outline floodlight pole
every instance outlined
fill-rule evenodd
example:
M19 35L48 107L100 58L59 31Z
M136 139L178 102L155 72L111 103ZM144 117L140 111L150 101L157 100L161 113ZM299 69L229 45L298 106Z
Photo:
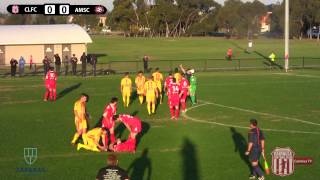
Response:
M285 0L285 71L288 72L289 66L289 0Z

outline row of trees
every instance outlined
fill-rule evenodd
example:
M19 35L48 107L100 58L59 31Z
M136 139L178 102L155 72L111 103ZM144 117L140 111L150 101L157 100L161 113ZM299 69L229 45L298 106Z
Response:
M270 17L271 29L270 34L275 35L282 36L284 28L284 2L270 5L266 5L257 0L250 2L244 2L240 0L226 0L223 6L217 3L213 0L154 0L150 1L142 0L113 0L114 9L107 14L107 24L112 30L124 32L125 36L154 36L175 37L195 35L206 35L215 32L222 32L229 36L240 37L245 37L249 34L258 35L260 32L260 21L262 16L271 10L272 14ZM315 26L318 27L320 23L320 0L290 0L290 33L291 37L301 38L305 36L307 31ZM70 17L60 16L26 15L0 15L0 18L5 18L5 24L44 24L67 23ZM99 29L99 17L90 15L88 16L74 16L72 23L76 23L82 26L89 26L93 29Z
M109 25L114 29L124 31L126 35L145 36L163 36L167 37L172 36L188 36L194 34L207 34L213 32L223 32L230 36L243 37L249 34L259 34L260 30L260 23L261 17L269 11L272 12L270 23L271 23L271 34L277 35L281 36L284 28L284 2L270 5L266 5L257 0L250 2L243 2L240 0L226 0L223 6L217 3L213 0L155 0L154 3L148 3L144 0L114 0L114 9L109 15ZM320 22L320 0L290 0L290 30L291 37L301 38L306 34L307 30L314 26L318 26Z

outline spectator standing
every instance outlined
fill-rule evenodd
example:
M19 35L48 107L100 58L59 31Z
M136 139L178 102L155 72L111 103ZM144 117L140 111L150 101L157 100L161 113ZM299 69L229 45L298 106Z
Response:
M72 57L71 57L72 71L73 75L76 75L77 71L77 64L78 60L76 56L75 55L74 53Z
M93 75L96 76L96 69L97 59L96 55L91 55L91 61L90 62L92 66Z
M24 58L21 56L20 55L19 64L19 75L21 78L24 74L25 63L26 63Z
M11 69L11 76L14 77L15 77L16 71L16 69L18 62L16 59L12 58L10 61Z
M55 60L55 68L58 75L60 74L61 63L61 59L59 55L60 54L57 54L54 56Z
M123 180L129 180L128 173L123 169L118 166L118 161L116 155L112 154L110 154L107 159L107 166L103 168L101 168L98 172L97 177L96 175L96 180L112 180L116 179Z
M80 60L82 64L82 77L85 77L86 75L86 69L87 57L84 51L82 55L80 58Z
M29 69L30 70L32 70L33 62L32 54L31 56L30 54L29 66L30 64Z
M66 55L63 62L64 63L65 73L65 77L68 73L69 65L69 57Z
M45 76L49 70L50 65L50 61L46 55L45 58L43 60L44 74Z
M148 71L148 65L149 57L146 55L144 55L143 59L144 69L144 73L147 73Z

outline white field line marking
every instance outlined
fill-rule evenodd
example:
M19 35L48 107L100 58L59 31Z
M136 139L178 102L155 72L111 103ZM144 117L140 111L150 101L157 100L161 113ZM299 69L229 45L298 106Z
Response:
M195 118L189 116L185 113L183 113L182 116L192 121L201 123L212 124L218 125L226 127L234 127L242 129L249 129L249 128L245 126L241 126L237 125L227 124L211 121L203 120ZM291 130L287 130L271 129L265 128L261 130L267 131L278 132L290 133L297 134L320 134L320 132L315 132L303 131ZM192 109L207 105L212 105L212 103L208 103L208 102L206 103L197 105L192 107L186 110L188 111Z
M220 104L209 102L203 101L199 101L204 103L220 107L231 109L239 111L241 111L256 114L272 117L276 118L285 119L289 120L303 123L308 124L319 126L320 126L320 124L312 122L290 117L277 115L263 112L260 112L252 110L246 109L230 106L228 106Z
M295 76L300 77L315 78L320 78L320 76L307 74L300 74L286 73L272 73L276 75L280 75Z
M75 146L75 150L73 153L55 154L49 154L41 155L39 154L37 158L39 159L58 158L66 158L84 156L92 156L101 155L106 156L107 153L114 153L112 152L95 152L84 150L79 150L83 153L79 153L76 151L76 147ZM177 147L173 147L171 148L153 149L149 149L149 152L154 153L152 152L158 153L177 152L181 150L182 149ZM0 162L21 161L21 157L17 158L2 158L1 157ZM134 153L133 154L138 154L142 153L144 148L142 150L138 150ZM133 153L131 153L117 152L117 154L131 154ZM87 151L88 152L83 152L83 151Z

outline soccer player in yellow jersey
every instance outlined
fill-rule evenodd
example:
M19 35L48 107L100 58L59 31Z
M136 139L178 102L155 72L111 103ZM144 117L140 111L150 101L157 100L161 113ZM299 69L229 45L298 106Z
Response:
M120 87L122 95L124 106L127 107L129 106L131 93L132 89L132 82L130 78L129 79L129 74L130 73L126 72L124 78L122 78L121 83L121 87Z
M175 68L174 78L176 79L176 83L179 85L182 78L182 76L178 69L179 68Z
M135 79L135 83L137 91L137 96L138 94L140 104L142 104L144 99L144 89L145 79L146 81L144 74L143 76L143 72L141 71L139 71L138 74Z
M155 113L155 107L156 97L158 97L158 92L156 83L152 80L152 76L151 75L145 83L144 88L145 92L144 93L146 97L147 107L149 115L151 115L151 113Z
M70 142L73 144L75 144L79 137L82 136L82 137L84 144L87 144L87 138L86 134L87 130L87 126L86 109L86 102L88 102L89 95L83 93L80 98L80 99L75 102L74 107L75 123L77 132L75 134L72 141Z
M159 72L159 68L158 67L154 70L156 71L152 74L154 82L155 82L157 86L160 99L160 104L162 104L162 85L163 77L162 73Z
M88 131L87 134L87 144L83 144L79 143L77 147L78 152L81 148L82 148L93 151L100 152L102 150L106 150L106 147L104 139L106 134L106 130L104 128L98 127ZM99 142L102 137L103 146L100 145Z

